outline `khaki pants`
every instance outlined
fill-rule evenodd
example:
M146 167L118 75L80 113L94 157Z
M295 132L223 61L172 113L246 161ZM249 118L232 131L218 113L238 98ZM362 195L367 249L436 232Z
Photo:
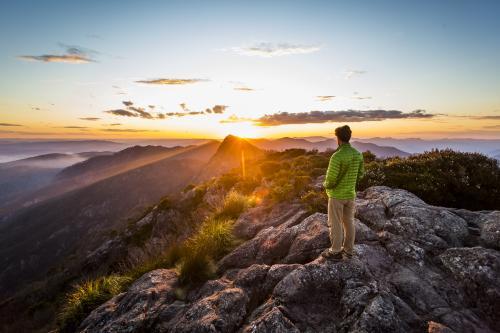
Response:
M342 199L328 198L328 224L330 228L331 251L335 253L339 252L343 249L347 253L352 254L354 245L355 237L354 215L355 211L354 199Z

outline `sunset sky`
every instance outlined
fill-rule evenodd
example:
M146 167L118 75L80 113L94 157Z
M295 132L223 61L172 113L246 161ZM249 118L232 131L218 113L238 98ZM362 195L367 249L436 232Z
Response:
M331 136L336 125L348 123L357 138L378 136L434 138L455 137L500 138L500 1L164 1L19 1L2 2L0 13L0 138L220 138L230 133L246 137L269 137L318 135Z

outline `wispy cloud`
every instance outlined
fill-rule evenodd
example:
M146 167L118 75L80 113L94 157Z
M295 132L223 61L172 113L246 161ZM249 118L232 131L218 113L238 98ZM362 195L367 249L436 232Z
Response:
M223 123L221 124L228 123L234 123L247 122L251 122L255 121L254 119L250 118L239 117L233 114L234 115L231 115L227 118L219 121L219 123Z
M289 43L276 43L263 42L247 46L235 47L231 48L232 51L238 54L249 56L272 57L299 54L306 54L316 52L320 50L320 46L314 45L293 44Z
M372 97L370 96L354 96L351 98L355 99L362 100L372 99Z
M153 119L154 118L152 114L146 111L145 110L145 109L141 107L137 107L132 106L128 107L128 110L135 112L140 118L151 119Z
M158 130L137 129L122 129L110 128L106 128L108 129L104 129L101 131L110 132L127 132L131 133L142 132L158 132Z
M138 117L138 114L135 113L124 109L115 109L111 110L103 111L106 113L118 116L134 117Z
M247 92L255 91L255 89L248 87L234 87L233 89L238 91L242 91Z
M102 118L94 117L83 117L78 119L81 119L79 120L92 121L96 121L101 119Z
M183 85L192 84L196 83L209 81L210 80L202 79L189 79L167 78L159 78L157 79L139 80L135 82L138 83L148 84L155 85Z
M8 123L0 123L0 126L11 127L20 127L23 125L18 124Z
M168 117L179 117L199 115L206 114L221 114L230 106L219 104L201 111L192 110L188 107L186 103L179 104L179 105L183 112L152 113L145 110L145 108L134 106L132 101L123 101L122 103L127 107L124 109L115 109L104 111L103 112L117 116L132 117L136 118L153 119L164 119ZM147 105L152 110L156 109L154 105Z
M363 70L349 70L345 72L345 77L346 79L350 79L356 76L362 75L367 73L367 71Z
M319 95L321 96L316 96L318 100L322 102L329 101L336 97L337 96L329 95Z
M88 127L80 126L64 126L61 128L70 129L88 129Z
M489 120L500 120L500 115L496 116L498 115L489 115L487 116L479 116L475 117L476 119Z
M397 110L369 110L365 111L353 110L348 110L344 111L315 111L296 113L281 112L263 116L255 120L255 124L259 126L276 126L288 124L301 124L314 123L337 122L353 122L376 121L391 119L414 119L431 118L435 116L434 114L429 114L422 110L417 110L407 113Z
M498 125L494 125L484 126L485 129L500 129L500 124Z
M57 62L61 63L82 64L86 63L95 62L95 60L91 57L99 52L92 50L74 45L68 45L60 43L58 44L65 49L65 53L61 54L54 54L32 55L22 55L17 57L22 60L44 62Z

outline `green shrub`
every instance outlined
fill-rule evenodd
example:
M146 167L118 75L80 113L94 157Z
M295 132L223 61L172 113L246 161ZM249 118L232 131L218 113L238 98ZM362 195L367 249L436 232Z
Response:
M296 176L293 180L294 187L294 191L296 194L300 194L306 190L311 183L312 182L312 178L310 176L300 175L301 176Z
M275 181L271 186L269 190L269 195L271 199L275 202L281 202L289 200L293 198L294 196L294 187L290 182L284 181Z
M138 230L133 231L126 239L127 243L130 244L140 247L151 237L153 229L153 225L152 223L148 223L141 226L136 229Z
M174 243L173 245L169 246L167 250L161 253L146 260L139 264L125 270L125 275L128 276L134 280L140 277L144 274L150 271L161 268L167 268L172 267L179 262L184 255L186 250L184 244Z
M220 219L211 218L204 222L198 231L190 238L185 242L185 250L178 266L179 274L179 280L181 284L193 284L201 282L213 277L215 273L215 267L213 262L229 252L234 247L235 241L233 234L233 221Z
M250 198L246 196L235 191L230 191L226 196L221 206L217 210L215 214L215 218L235 219L239 217L240 214L252 205Z
M235 191L237 191L245 195L250 195L261 183L261 179L259 179L255 177L256 178L247 178L236 183L234 187L233 187Z
M217 259L228 253L232 247L234 242L233 229L233 221L224 219L210 218L202 224L199 230L190 238L186 242L186 255L189 256L198 253L205 254L212 258Z
M183 258L180 262L178 266L179 276L179 283L182 285L195 285L203 282L215 277L215 273L216 269L212 259L205 254L197 252L195 252L190 255Z
M272 175L277 172L281 169L281 165L279 162L271 161L268 161L261 163L260 167L261 171L264 176L268 176Z
M61 331L75 331L82 320L94 309L98 306L124 290L132 282L131 278L118 275L110 275L112 276L101 277L94 280L88 280L80 284L75 285L73 289L67 296L62 310L59 315L58 321Z
M328 206L328 197L325 191L310 190L301 197L301 202L305 204L306 207L311 214L318 212L323 213L327 213Z
M376 155L371 152L369 150L362 153L364 161L365 164L370 163L376 161Z
M218 184L227 191L228 190L232 188L240 179L240 177L238 174L230 173L226 173L219 177L217 181Z
M429 204L475 210L494 209L500 209L500 169L497 161L477 153L464 153L451 150L432 150L434 151L413 155L407 158L390 158L365 164L366 173L359 185L361 190L374 185L382 185L405 189L417 195Z
M167 197L163 197L158 205L158 209L161 210L167 210L173 208L174 206L172 202L171 198Z

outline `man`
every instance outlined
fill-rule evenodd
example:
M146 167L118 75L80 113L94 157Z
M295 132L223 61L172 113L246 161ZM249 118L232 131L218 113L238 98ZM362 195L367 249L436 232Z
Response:
M349 144L352 133L350 127L346 125L335 129L335 134L337 138L338 148L335 153L331 156L325 179L324 184L328 198L328 223L330 230L331 247L322 253L323 257L334 259L341 259L352 256L354 244L355 236L354 216L355 208L354 200L356 196L356 186L364 171L363 155Z

